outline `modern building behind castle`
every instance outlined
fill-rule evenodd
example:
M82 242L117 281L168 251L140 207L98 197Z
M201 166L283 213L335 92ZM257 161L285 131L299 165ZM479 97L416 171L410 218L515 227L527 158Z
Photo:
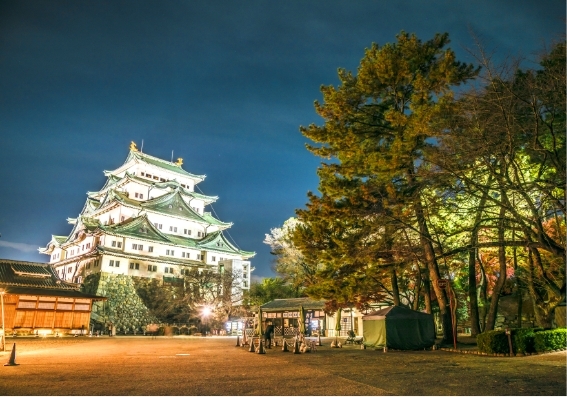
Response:
M222 232L233 225L214 218L205 208L217 200L217 196L209 196L195 192L195 186L204 180L205 176L192 174L182 169L182 158L173 163L148 155L137 150L136 145L132 143L125 163L113 171L104 171L107 181L99 191L88 192L85 204L78 217L67 219L74 227L68 236L53 236L47 246L38 250L50 256L50 263L62 280L80 283L89 275L97 273L106 273L167 280L180 279L191 269L202 269L231 270L238 275L234 288L249 289L251 268L249 260L255 253L240 250L228 241Z

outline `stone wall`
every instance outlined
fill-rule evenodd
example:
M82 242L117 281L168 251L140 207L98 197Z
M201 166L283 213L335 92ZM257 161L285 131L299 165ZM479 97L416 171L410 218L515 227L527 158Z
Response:
M83 292L97 295L107 297L108 301L102 301L94 302L91 317L91 322L101 326L109 322L115 325L117 333L123 333L142 332L147 324L159 322L156 318L150 314L148 309L138 295L133 281L130 276L105 273L99 273L90 275L84 280L82 288Z

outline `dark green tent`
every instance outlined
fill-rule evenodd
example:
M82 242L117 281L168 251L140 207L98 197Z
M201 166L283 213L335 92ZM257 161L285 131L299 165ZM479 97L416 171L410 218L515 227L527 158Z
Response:
M428 348L435 344L435 332L433 315L419 312L398 306L392 306L387 308L376 311L362 317L363 321L363 327L364 345L371 347L386 347L394 349L405 350L412 350Z

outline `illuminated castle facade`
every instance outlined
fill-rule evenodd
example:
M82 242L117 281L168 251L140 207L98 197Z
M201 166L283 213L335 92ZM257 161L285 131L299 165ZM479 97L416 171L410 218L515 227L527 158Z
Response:
M84 206L78 217L67 219L74 227L68 236L53 236L47 246L38 250L50 256L50 263L62 280L80 283L89 275L96 273L106 273L167 280L180 279L192 269L232 270L237 276L233 288L249 289L251 268L249 260L255 253L240 250L228 241L222 232L233 225L214 218L205 208L219 197L205 195L195 192L195 186L204 180L205 176L192 174L182 169L182 158L173 163L139 152L133 142L124 164L112 171L104 171L107 181L99 191L89 192Z

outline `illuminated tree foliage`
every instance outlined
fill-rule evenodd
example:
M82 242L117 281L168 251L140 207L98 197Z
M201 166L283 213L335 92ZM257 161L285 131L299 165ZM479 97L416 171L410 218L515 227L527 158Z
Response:
M445 343L452 339L452 331L446 291L437 286L437 279L448 278L458 295L461 307L467 307L473 334L494 328L500 296L512 291L528 293L533 300L539 325L549 326L551 310L565 294L565 46L562 42L544 55L538 70L521 70L518 63L505 70L496 70L485 57L478 58L484 70L476 89L461 89L459 100L454 97L454 88L477 77L480 69L457 61L449 48L448 34L439 34L425 43L413 35L401 32L394 43L368 47L355 74L339 68L339 86L322 86L323 101L315 101L315 109L325 122L301 128L301 133L315 143L307 146L312 153L328 160L319 167L319 194L309 193L306 209L297 210L298 221L289 240L300 251L303 265L310 270L309 277L299 277L310 296L326 299L332 307L365 307L372 301L388 301L417 309L440 310ZM294 273L289 268L282 273Z

